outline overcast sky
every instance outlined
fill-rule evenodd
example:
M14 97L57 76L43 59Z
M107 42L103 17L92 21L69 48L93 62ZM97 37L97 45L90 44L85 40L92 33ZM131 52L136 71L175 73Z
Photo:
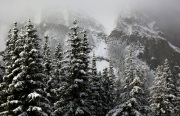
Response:
M24 16L22 15L27 15L27 17L29 13L36 13L41 12L42 9L51 9L60 10L65 8L72 9L76 9L84 12L90 15L100 21L107 28L111 25L113 25L115 19L120 11L125 10L136 8L143 8L148 9L152 11L155 9L156 10L170 10L175 9L180 10L180 0L0 0L0 18L2 18L2 20L13 20L17 18Z
M106 30L110 31L113 27L114 26L114 22L117 17L122 11L126 11L128 12L130 10L139 8L140 9L147 9L152 12L163 13L167 13L178 12L180 18L180 0L0 0L0 23L3 24L1 23L5 24L0 26L0 35L1 41L3 37L2 33L7 30L5 27L10 24L15 20L17 20L22 17L27 17L28 20L29 16L29 15L41 13L41 11L45 9L50 10L54 9L53 10L72 9L72 10L76 9L83 12L88 14L96 19L104 25ZM168 11L170 12L165 12Z

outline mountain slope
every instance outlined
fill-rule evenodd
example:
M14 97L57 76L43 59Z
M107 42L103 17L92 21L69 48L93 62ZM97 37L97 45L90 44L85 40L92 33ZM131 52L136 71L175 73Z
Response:
M162 64L166 58L170 61L171 68L174 66L179 66L180 64L180 49L171 44L164 36L163 32L159 31L156 25L155 21L151 20L151 18L141 12L133 12L129 15L119 17L117 21L116 27L111 33L108 38L111 47L113 45L113 41L120 43L116 46L124 46L121 50L116 48L112 48L110 47L110 49L116 49L120 51L124 51L126 47L132 44L133 44L135 54L139 60L146 63L150 68L151 69L155 69L157 66ZM112 57L114 57L112 53ZM114 50L109 50L112 51Z

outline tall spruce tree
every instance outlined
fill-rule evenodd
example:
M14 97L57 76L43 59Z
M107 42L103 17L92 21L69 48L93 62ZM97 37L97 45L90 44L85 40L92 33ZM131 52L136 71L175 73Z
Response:
M146 108L146 104L147 102L146 98L144 98L145 93L144 92L144 76L142 72L137 68L134 65L133 60L134 58L132 53L133 53L131 49L130 49L128 54L125 60L124 67L125 65L125 70L123 77L124 75L125 82L122 88L120 98L121 99L120 103L107 114L107 116L112 116L110 115L117 116L141 116L146 115L146 111L143 110Z
M179 115L178 108L179 105L178 102L177 90L175 84L175 78L173 76L172 72L171 72L169 64L167 59L166 59L164 64L163 67L162 66L160 71L159 66L157 70L158 70L155 78L154 85L152 88L152 102L151 107L152 105L153 112L155 116L174 116Z
M154 86L152 88L152 95L151 100L152 98L152 104L151 104L153 112L155 116L177 116L179 115L178 108L179 104L178 103L178 99L176 90L175 81L169 66L168 60L166 58L164 65L160 67L157 68L156 74L154 82Z
M108 73L108 82L109 80L108 84L109 82L109 88L110 94L109 98L110 104L109 105L111 109L114 105L112 104L114 104L115 94L115 77L116 79L114 72L113 66L112 65L112 61L110 61L109 63L109 67L108 70L109 68Z
M86 44L83 42L84 38L84 36L82 40L81 31L80 33L79 28L77 25L77 21L75 21L73 22L74 26L70 28L71 30L70 34L69 32L70 40L69 38L70 47L67 51L66 62L63 67L62 69L64 72L66 80L65 79L62 83L62 85L59 89L61 95L59 99L56 103L55 105L56 109L54 113L56 114L54 115L69 116L88 116L91 114L89 109L88 102L88 97L90 90L89 92L88 85L88 68L87 70L88 64L88 54L86 51L86 47L88 47L88 46L83 44Z
M166 98L168 102L165 104L167 105L166 110L166 114L170 116L179 115L180 115L178 111L179 110L178 107L179 103L178 105L178 99L176 86L175 81L176 81L174 75L173 75L171 70L170 67L168 60L166 59L164 63L163 70L163 75L166 80L167 93Z
M53 69L53 77L51 81L50 80L51 84L51 94L53 101L52 100L53 106L53 112L57 111L56 106L57 102L61 96L61 92L60 94L59 89L61 86L63 79L62 77L64 77L63 73L61 72L63 72L61 68L62 68L62 62L63 58L62 53L61 43L59 41L55 49L53 64L52 63Z
M54 56L55 56L54 60L54 64L53 64L55 69L54 70L54 75L58 83L60 83L62 80L61 76L62 72L61 69L62 67L63 53L60 41L59 41L55 49L55 51Z
M102 85L101 81L102 83L101 77L97 75L96 60L95 54L93 54L92 61L92 70L91 68L92 72L91 71L92 75L90 78L90 91L91 89L90 99L91 107L90 105L91 112L92 114L90 115L95 116L100 116L104 115L103 109L102 94L103 96L102 91Z
M165 84L165 78L163 78L163 70L162 66L158 66L156 70L154 82L154 84L151 90L152 90L151 93L152 97L151 95L151 100L152 104L151 105L153 113L154 116L164 116L165 112L164 101L166 89Z
M101 94L102 92L101 98L102 96L103 105L102 103L103 107L103 110L104 114L102 115L105 115L111 108L110 103L111 105L111 101L112 102L110 98L111 96L111 92L109 88L110 88L108 74L108 68L104 68L106 69L103 69L102 77L102 81L101 84L102 82L101 88L102 86L102 90Z
M17 76L20 71L20 62L19 58L20 58L19 54L22 50L22 43L21 39L18 35L17 23L15 21L14 25L14 29L13 27L12 33L10 30L8 35L9 39L7 40L6 47L3 59L5 64L5 73L3 78L3 82L1 84L1 93L0 91L2 101L1 108L2 106L2 110L3 112L6 108L5 104L4 104L8 99L9 93L10 93L8 89L9 85L11 84L14 77L15 76Z
M16 116L14 115L26 116L24 115L31 116L33 115L38 116L46 116L51 114L51 112L50 108L49 101L46 97L47 95L48 94L43 91L45 85L43 82L43 78L45 78L45 75L43 74L42 57L40 53L39 39L36 33L36 30L29 20L29 22L26 26L24 38L23 49L22 51L16 53L19 56L11 66L15 66L17 63L19 66L19 73L16 75L12 75L12 80L8 86L8 95L7 99L5 103L4 103L0 105L4 107L4 111L0 113L2 115L11 115ZM15 46L17 47L14 49L14 53L16 50L19 46ZM14 69L15 70L10 72L14 73L17 69Z
M177 114L180 115L180 72L179 74L180 67L178 66L174 66L173 69L173 77L175 81L175 84L176 92L175 92L177 99L175 103L177 107L178 105L177 109L179 109Z
M54 57L55 55L54 63L53 68L54 66L54 74L56 82L57 83L56 88L59 88L61 83L63 79L62 76L63 76L62 73L61 67L62 68L63 53L60 41L59 41L55 49Z
M45 77L44 80L47 85L45 89L48 94L48 96L47 96L50 101L51 105L52 107L53 105L53 104L55 101L55 94L53 90L54 90L55 86L56 82L55 84L55 79L53 71L53 66L52 62L51 49L49 43L49 37L47 36L44 37L45 39L43 47L43 58L44 74L46 75L46 79Z
M47 36L43 37L45 38L45 41L43 47L43 63L45 68L44 69L45 74L49 76L51 75L52 69L51 53L51 49L49 45L49 37Z
M102 96L102 100L103 104L102 104L103 106L103 110L104 114L102 115L105 115L109 110L113 108L114 94L114 83L115 85L114 81L115 77L113 68L111 62L110 63L109 68L105 68L103 71L102 76L102 83L101 81L102 85L101 84L102 91L101 89L102 93L101 91L102 95L100 96Z

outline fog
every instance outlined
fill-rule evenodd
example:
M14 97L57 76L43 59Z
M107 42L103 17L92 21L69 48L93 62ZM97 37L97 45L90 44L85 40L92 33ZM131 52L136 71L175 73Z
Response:
M82 12L87 14L93 17L101 23L102 23L108 33L114 28L114 24L117 17L117 16L123 12L128 12L134 9L144 10L155 14L158 16L162 17L162 21L164 19L166 23L173 22L175 21L180 22L180 0L0 0L0 47L1 45L0 49L1 51L4 47L4 39L8 30L8 26L14 22L15 20L19 21L17 20L24 18L25 21L33 15L37 15L43 11L44 10L50 11L53 10L58 11L66 9L82 11Z

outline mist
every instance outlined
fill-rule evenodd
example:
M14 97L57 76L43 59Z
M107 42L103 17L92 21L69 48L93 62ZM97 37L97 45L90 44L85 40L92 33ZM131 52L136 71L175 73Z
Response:
M0 50L3 50L5 46L4 41L8 31L9 26L15 21L27 20L33 16L37 16L43 11L61 11L66 9L75 10L79 11L88 15L94 18L98 21L104 26L106 31L108 34L112 31L115 26L115 22L118 16L122 13L127 13L133 10L134 9L142 10L143 11L147 11L161 18L160 19L160 20L164 20L166 24L167 23L180 24L179 20L180 18L180 1L178 0L0 0L0 47L1 45Z

